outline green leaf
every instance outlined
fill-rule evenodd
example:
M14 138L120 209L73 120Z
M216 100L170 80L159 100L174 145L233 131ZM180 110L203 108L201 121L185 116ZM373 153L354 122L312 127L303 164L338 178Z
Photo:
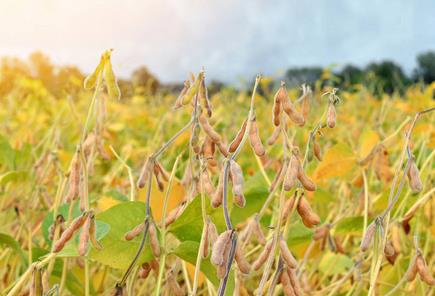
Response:
M330 252L327 252L322 258L319 265L319 269L323 274L328 275L337 275L342 273L351 268L354 264L351 258L343 254L338 254Z
M199 243L192 241L184 241L174 250L171 252L176 255L180 258L196 266L196 261L199 248ZM216 269L211 263L209 259L207 258L202 260L200 269L207 278L216 286L218 286L220 281L217 276ZM234 287L234 275L232 270L230 274L225 295L233 295Z
M290 246L293 246L302 244L308 242L312 240L313 233L314 231L304 226L301 221L298 221L297 223L289 225L289 229L288 231L289 235L287 241Z
M106 193L106 194L116 200L124 202L129 200L127 196L126 196L120 192L116 190L111 190Z
M142 237L141 235L130 241L125 240L124 237L125 233L129 231L144 221L145 215L145 204L141 202L124 202L114 206L96 216L97 220L105 223L109 225L110 229L109 233L99 242L104 246L102 250L91 249L89 256L90 258L108 266L119 269L127 269L134 257L139 247ZM153 258L148 242L142 251L137 263L140 264L150 260Z
M28 175L26 171L10 171L0 175L0 185L3 185L9 182L15 182L22 181L26 179Z
M346 217L339 220L334 228L334 234L361 235L363 231L364 221L364 217L362 216L356 216L352 217Z
M0 245L5 246L14 250L15 251L22 257L23 261L23 262L28 263L24 252L21 248L20 244L11 236L5 233L0 233Z
M15 168L15 153L14 149L10 146L9 142L6 138L1 135L0 136L0 165L4 165L5 166L10 170L14 170Z

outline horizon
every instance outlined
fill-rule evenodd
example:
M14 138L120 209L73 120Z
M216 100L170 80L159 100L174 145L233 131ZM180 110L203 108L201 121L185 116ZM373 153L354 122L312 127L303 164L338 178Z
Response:
M435 48L435 32L427 29L435 27L435 18L431 17L435 3L425 0L419 2L391 1L347 2L343 0L334 0L327 3L275 1L271 3L255 1L246 6L242 1L228 2L212 2L205 4L194 0L180 1L160 1L154 0L144 3L137 1L122 3L111 0L92 2L79 1L75 2L43 0L38 3L27 1L9 3L1 1L0 10L9 12L0 18L0 55L26 58L31 52L40 51L48 55L55 65L75 64L85 73L91 72L101 52L108 48L114 48L113 60L115 69L120 77L129 77L133 70L144 64L159 80L165 83L184 81L189 72L196 72L204 66L209 80L216 80L232 84L253 78L257 73L274 77L281 76L286 69L315 66L326 67L332 65L344 66L348 63L362 68L371 62L390 60L400 65L408 75L416 65L416 55Z

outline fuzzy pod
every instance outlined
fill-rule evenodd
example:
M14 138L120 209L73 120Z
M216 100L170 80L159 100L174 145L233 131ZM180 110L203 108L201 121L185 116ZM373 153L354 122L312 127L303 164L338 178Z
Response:
M402 247L400 235L400 227L397 225L393 225L391 228L391 241L395 250L399 253L401 252Z
M90 155L95 146L96 142L96 137L94 133L89 133L91 134L88 134L85 140L82 145L82 149L85 156L88 158Z
M395 255L395 253L396 253L391 241L389 240L387 240L387 241L384 248L384 252L385 256L390 257Z
M240 244L237 244L235 254L235 260L238 266L240 271L244 274L249 274L251 267L247 260L246 259Z
M201 81L198 95L202 106L206 109L208 117L211 117L212 115L212 108L210 100L208 95L208 91L205 82L205 76Z
M313 240L316 241L322 240L327 238L329 234L329 227L326 225L319 227L315 229L313 236Z
M336 110L334 104L330 103L329 104L327 112L327 126L330 128L334 128L336 124Z
M281 253L281 255L287 266L291 268L296 268L297 266L297 261L291 253L286 242L282 236L280 238L279 245Z
M211 137L206 136L204 140L203 144L201 148L202 151L201 152L206 159L215 157L214 156L215 150L215 143L209 138Z
M217 208L218 207L222 204L223 200L223 190L224 168L222 168L222 171L219 177L219 179L217 187L212 197L212 199L211 204L213 208Z
M305 197L303 196L302 196L299 201L298 205L297 206L297 210L302 220L303 224L309 228L311 228L316 225L320 224L320 219L318 215L314 213Z
M65 230L60 237L54 244L53 251L54 252L56 253L62 250L66 243L71 239L74 234L85 222L87 215L83 214L82 215L73 220L69 227L65 229Z
M285 113L287 114L291 121L292 121L296 124L302 127L305 123L305 121L303 115L297 111L294 105L288 96L287 91L285 88L285 85L281 85L281 91L280 100Z
M210 124L206 116L202 114L199 117L199 121L204 131L210 138L216 144L221 142L221 137L213 128Z
M265 154L265 150L260 137L256 119L256 117L254 117L251 123L251 128L249 132L249 136L251 147L256 155L260 157L264 156Z
M209 218L207 222L208 224L208 231L209 239L210 243L211 243L215 242L218 238L218 232L215 224L214 224Z
M287 296L296 296L296 295L292 286L291 283L289 276L286 270L283 270L281 273L280 277L280 281L282 285L284 295Z
M201 178L204 190L210 196L212 196L215 191L215 189L212 182L210 178L210 176L206 168L204 168L201 173Z
M291 268L287 268L287 270L286 270L290 280L290 282L293 288L294 292L296 296L302 296L303 294L303 290L300 285L299 280L297 277L295 270Z
M201 256L203 259L207 258L209 254L210 240L209 232L209 228L208 221L204 226L202 235L203 245L201 251Z
M81 256L85 256L88 248L90 236L90 232L89 232L92 220L90 214L88 214L82 228L82 232L81 232L79 240L78 253Z
M158 188L159 191L162 192L163 192L164 188L164 184L162 179L162 175L161 177L160 172L156 166L155 164L153 167L153 172Z
M416 276L418 271L417 265L417 261L418 260L414 260L409 267L406 275L407 281L411 282L412 281L414 280ZM419 257L415 258L417 259Z
M281 107L282 103L281 100L287 98L287 93L286 91L284 82L281 82L281 86L278 90L274 97L274 102L273 106L272 119L274 125L278 127L280 124Z
M137 183L137 187L140 189L144 187L149 178L149 177L152 172L154 165L154 161L153 161L148 157L145 162L143 166Z
M315 191L316 189L316 185L305 173L302 167L299 162L298 172L297 173L297 177L300 182L307 191Z
M236 136L230 144L228 151L231 153L235 152L241 143L247 127L247 119L245 119L241 127Z
M103 141L102 137L97 137L97 141L96 146L97 146L97 150L102 159L106 160L110 160L110 155L109 155L104 147L104 139Z
M252 268L255 270L259 270L261 267L265 262L269 256L272 250L273 243L273 239L270 239L266 244L264 248L252 265Z
M244 207L246 203L244 196L243 189L244 191L244 184L243 173L241 168L239 164L233 160L230 160L230 168L232 183L233 183L232 190L234 197L234 201L236 205L240 207Z
M182 101L183 101L183 97L185 96L187 92L190 87L190 81L185 79L183 88L180 93L176 100L174 105L173 108L175 110L183 106Z
M432 275L422 256L421 255L417 257L416 262L417 269L421 279L423 281L426 283L431 286L435 285L435 279Z
M299 161L295 155L292 155L289 162L284 178L283 185L284 190L286 191L290 191L296 184L296 182L298 175L300 165Z
M317 142L315 137L313 137L313 152L315 157L320 161L322 161L322 155L320 146L318 142Z
M143 222L139 224L134 228L126 233L124 236L125 239L128 240L128 241L133 239L143 232L145 229L145 223Z
M218 236L217 240L215 241L213 245L211 259L210 258L211 263L217 266L222 265L223 265L226 260L225 259L225 253L230 245L231 245L231 238L232 230L226 230Z
M69 189L67 194L65 198L66 201L69 202L76 199L78 195L79 191L80 181L80 170L81 166L80 155L79 157L80 152L76 151L71 162L71 166L69 178Z
M295 197L289 197L291 198L287 199L283 207L281 215L282 219L282 222L286 221L288 218L290 213L294 206L295 201Z
M217 146L219 151L224 157L228 157L229 155L229 153L226 147L222 141L218 142L217 141L216 146Z
M97 239L96 234L96 220L94 215L92 213L90 226L89 228L89 232L90 240L94 248L99 250L103 249L103 247Z
M157 160L154 162L154 166L155 168L159 173L162 177L165 182L168 182L170 178L170 175Z
M284 161L280 167L280 168L274 178L269 188L269 192L273 192L284 176L286 174L288 166L288 161L284 160Z
M199 145L199 140L200 128L198 123L194 123L192 127L192 133L190 139L190 145L195 154L199 154L201 149Z
M155 258L159 258L160 256L160 247L158 238L157 233L156 227L155 227L154 223L149 223L150 244L153 255Z
M410 185L412 191L415 193L421 192L422 188L423 190L423 185L421 180L418 168L414 160L412 159L410 162L409 168L407 172L407 176L409 181L409 185Z
M149 263L143 263L141 267L138 272L138 277L144 279L146 279L148 276L151 270L151 267Z
M169 226L171 224L182 214L184 206L184 203L182 203L182 204L178 206L172 210L170 211L165 220L165 226Z
M253 233L257 240L261 245L265 245L266 243L266 239L262 230L259 222L257 218L255 218L251 220L252 233Z
M309 115L310 107L310 103L309 101L312 94L310 87L304 84L302 87L303 93L301 97L298 101L300 100L302 102L301 111L305 121L307 121Z
M167 283L171 291L171 295L180 296L186 295L185 294L183 290L178 283L172 271L169 271L167 275Z
M365 235L362 240L360 245L360 249L362 252L366 252L370 246L371 244L376 231L376 226L375 222L371 222L373 223L369 224L366 230Z
M280 134L280 129L279 127L275 127L275 128L271 136L267 139L267 143L268 145L272 145L275 144L279 137L281 133Z

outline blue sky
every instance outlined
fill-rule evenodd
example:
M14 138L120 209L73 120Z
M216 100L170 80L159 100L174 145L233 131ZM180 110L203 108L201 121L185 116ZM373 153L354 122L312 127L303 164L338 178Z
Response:
M415 67L415 54L431 49L435 51L435 1L385 0L348 1L344 0L270 1L251 1L159 0L124 1L106 0L102 1L82 0L69 1L63 0L1 0L0 5L0 55L11 55L25 57L34 50L41 50L49 54L56 63L77 65L87 73L97 64L99 54L106 48L114 48L114 69L122 76L128 76L138 65L145 65L163 81L175 81L184 79L190 71L196 71L205 66L208 78L234 82L252 77L257 73L280 76L287 67L353 63L360 66L372 61L389 59L401 64L408 73Z

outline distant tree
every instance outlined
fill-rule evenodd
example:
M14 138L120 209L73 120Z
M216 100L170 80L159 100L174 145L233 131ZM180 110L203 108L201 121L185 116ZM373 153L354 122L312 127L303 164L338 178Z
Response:
M401 91L408 84L409 80L405 74L400 66L391 61L383 61L379 63L370 63L366 68L366 84L371 82L376 83L375 91L379 91L386 92L390 94L397 90Z
M422 53L417 56L417 67L414 73L416 80L422 79L425 83L430 83L434 81L435 81L435 51L427 51L429 52Z
M340 78L344 86L346 86L358 84L362 83L364 79L364 71L358 67L350 64L348 64L336 75L340 77Z
M296 87L301 85L302 83L313 84L318 80L321 78L322 73L323 69L320 67L303 67L301 68L291 68L286 71L285 76L286 84L290 87Z
M143 66L142 66L132 72L132 78L131 78L133 85L138 92L142 93L155 94L160 85L160 83L158 79L152 74L150 72L147 67Z
M42 81L42 82L46 88L53 92L56 88L55 73L55 68L51 62L49 57L41 52L32 52L29 57L29 62L32 76Z

